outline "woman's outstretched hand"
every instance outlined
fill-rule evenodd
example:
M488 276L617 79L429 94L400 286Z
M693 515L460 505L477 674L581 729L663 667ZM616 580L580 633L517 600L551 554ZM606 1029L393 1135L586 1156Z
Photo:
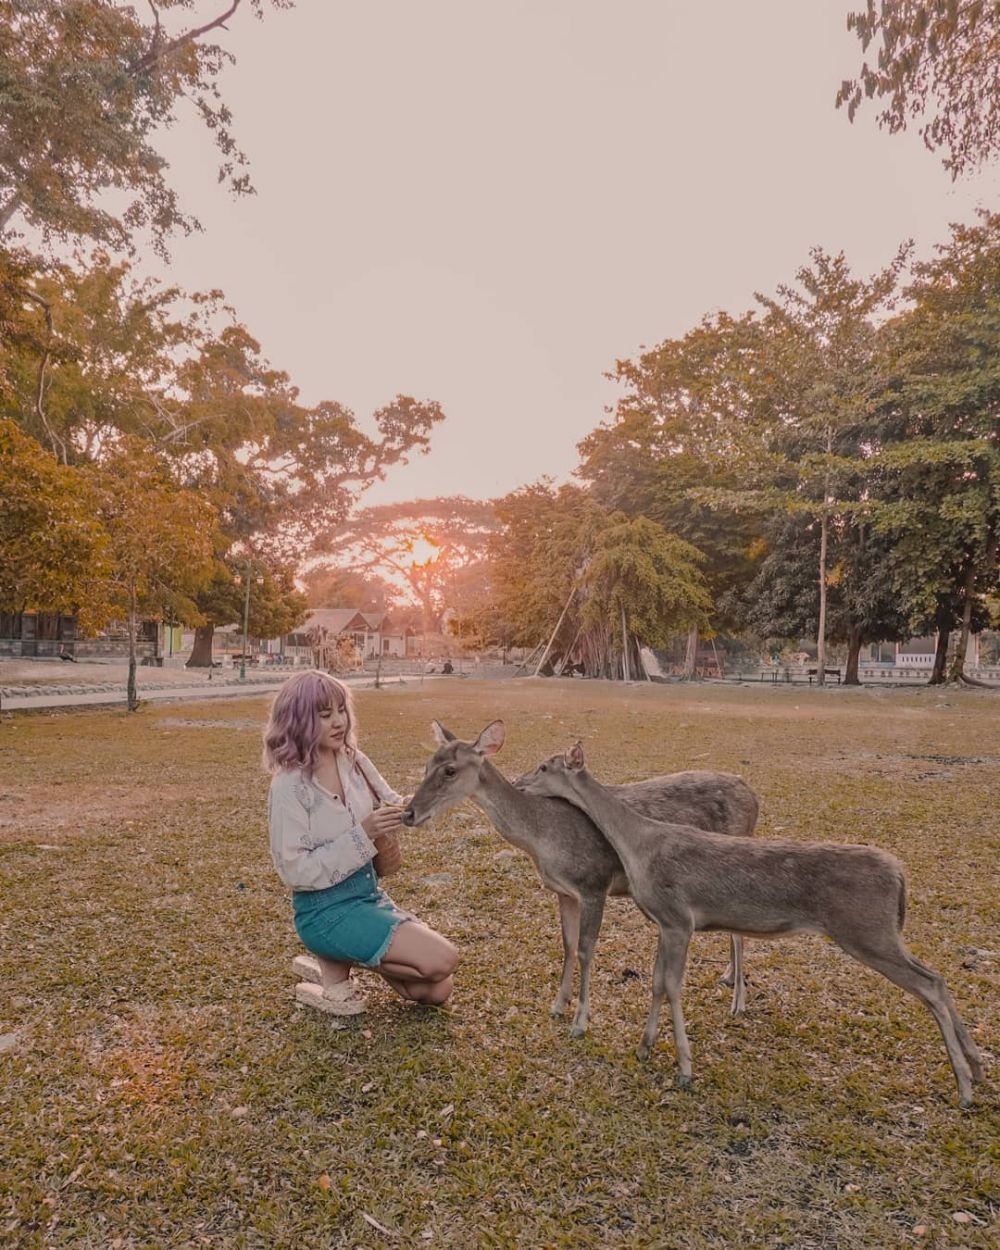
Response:
M401 826L403 809L397 806L383 805L372 811L362 822L362 827L369 838L375 843L380 837L393 833Z

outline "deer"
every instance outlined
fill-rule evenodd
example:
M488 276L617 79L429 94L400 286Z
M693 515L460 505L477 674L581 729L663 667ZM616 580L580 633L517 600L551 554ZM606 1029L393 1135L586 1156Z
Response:
M486 726L474 742L462 741L437 721L431 722L438 748L425 767L425 776L403 815L403 824L412 828L470 798L511 845L529 854L545 887L557 895L564 956L561 978L549 1012L555 1018L564 1016L572 999L574 964L579 963L579 991L570 1036L583 1037L589 1026L589 990L592 961L608 895L629 895L629 884L620 860L590 820L573 804L523 793L494 767L490 760L503 746L506 734L504 723L499 719ZM655 819L670 819L723 835L753 835L759 809L756 795L742 779L732 774L704 771L687 771L616 787L616 793L633 808ZM731 962L721 981L732 987L731 1015L744 1012L746 991L741 938L731 939Z
M872 846L725 837L684 824L652 820L623 803L615 788L600 784L588 771L580 742L562 754L554 755L520 780L527 794L568 800L588 815L620 857L636 904L659 929L650 1009L638 1051L639 1059L648 1059L655 1042L663 997L670 1005L679 1085L691 1084L692 1065L681 1002L681 990L690 939L695 931L725 930L758 939L802 931L824 934L855 960L875 970L920 1000L932 1014L942 1035L958 1087L960 1107L972 1105L973 1082L983 1080L982 1059L958 1014L942 975L911 955L901 938L906 900L904 868L892 854Z

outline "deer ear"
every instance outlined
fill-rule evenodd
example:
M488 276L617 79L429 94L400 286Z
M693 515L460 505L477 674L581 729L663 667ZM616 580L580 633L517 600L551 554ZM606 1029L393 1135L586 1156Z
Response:
M431 723L432 730L435 739L441 747L449 742L456 740L455 735L448 730L439 721L435 720Z
M578 741L565 754L565 761L568 767L575 770L584 768L585 761L582 743Z
M491 755L499 751L505 742L505 727L502 720L495 720L482 731L474 745L474 750L485 755Z

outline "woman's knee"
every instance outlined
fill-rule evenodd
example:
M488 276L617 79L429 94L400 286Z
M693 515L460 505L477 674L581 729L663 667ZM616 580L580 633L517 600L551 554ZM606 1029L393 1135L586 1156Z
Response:
M451 996L454 986L452 977L449 975L440 980L431 983L425 986L414 995L417 1001L425 1005L443 1005Z
M433 955L426 970L427 980L438 982L450 977L457 969L460 959L459 950L447 939L441 938L440 943Z

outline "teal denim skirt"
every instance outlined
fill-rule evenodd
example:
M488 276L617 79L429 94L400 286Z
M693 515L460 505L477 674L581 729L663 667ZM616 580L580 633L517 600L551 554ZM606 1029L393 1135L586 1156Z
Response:
M398 924L416 918L399 908L379 886L376 873L370 863L337 885L314 891L295 891L292 896L296 931L304 946L314 954L326 959L356 963L375 968L385 956Z

